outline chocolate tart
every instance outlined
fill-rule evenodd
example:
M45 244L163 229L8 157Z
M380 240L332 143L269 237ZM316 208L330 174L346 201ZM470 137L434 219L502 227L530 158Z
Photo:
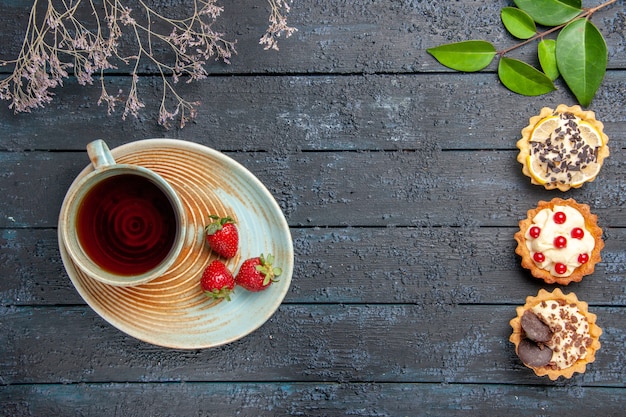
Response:
M601 347L599 340L602 330L596 323L596 315L589 312L587 303L580 301L574 293L565 294L558 288L551 293L541 289L537 295L527 297L525 305L516 308L517 316L509 322L513 330L509 339L515 346L515 352L525 365L533 370L537 376L548 376L552 381L560 377L571 378L574 373L585 373L587 364L594 362L596 353Z

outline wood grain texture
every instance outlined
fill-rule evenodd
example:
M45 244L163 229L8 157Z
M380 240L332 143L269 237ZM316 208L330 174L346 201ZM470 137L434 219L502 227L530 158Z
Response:
M96 138L103 138L113 147L135 140L158 137L168 137L193 141L224 151L277 151L295 153L312 150L328 151L391 150L471 150L516 149L515 145L530 117L539 113L542 107L556 108L560 103L572 104L576 101L563 85L555 92L540 99L517 95L498 85L497 74L416 74L276 76L214 76L193 84L180 84L179 92L188 99L200 102L197 118L182 129L166 130L156 124L157 112L161 101L160 80L154 77L142 77L139 82L140 93L146 107L137 120L130 116L123 122L121 108L108 117L105 107L96 105L100 95L99 86L79 86L72 78L58 91L53 104L28 114L15 114L5 106L0 106L0 150L67 150L84 151L86 143ZM625 71L608 71L591 107L604 124L611 149L618 151L626 146L624 135L626 120L621 106L626 76ZM129 77L109 77L112 90L128 89Z
M492 226L515 226L539 200L550 200L557 196L541 187L531 185L528 177L523 176L514 151L440 151L428 149L420 149L413 151L375 152L310 152L295 154L238 152L228 154L248 169L261 180L279 203L291 226ZM0 203L0 227L56 227L60 207L67 189L76 176L89 162L86 152L0 152L0 185L4 198ZM619 160L609 158L596 181L566 194L581 203L590 204L593 213L599 216L601 225L607 227L622 227L626 225L622 210L626 201L626 177ZM33 194L32 186L42 190Z
M472 384L474 385L421 383L417 384L395 383L319 383L297 382L269 383L243 383L239 384L221 383L176 382L165 384L119 384L31 385L12 386L0 394L7 398L5 412L7 416L22 417L60 415L70 408L83 417L100 415L134 417L153 416L228 415L232 413L244 417L272 417L280 415L313 416L347 415L354 416L406 416L441 417L464 415L512 414L522 417L542 415L566 415L574 409L583 410L588 403L595 403L594 412L606 417L620 417L625 404L619 390L599 387L561 386L548 390L543 387L529 387L510 385ZM592 413L578 412L580 416L594 416Z
M437 228L407 227L357 228L292 228L296 261L293 281L285 303L347 303L449 305L464 304L514 304L537 292L540 287L553 288L534 278L520 266L520 261L515 253L514 228L441 227ZM31 306L52 306L84 304L63 268L58 250L56 229L8 229L3 231L0 240L0 305ZM566 290L584 294L585 301L593 305L623 307L626 303L623 279L626 269L626 229L613 227L605 232L606 246L602 253L603 261L597 265L595 273L579 283L569 285Z
M227 38L237 41L238 54L231 65L208 62L209 72L226 74L257 73L281 74L288 73L323 73L432 72L451 71L439 65L425 50L444 43L475 39L483 39L494 43L499 50L515 45L520 41L508 35L500 21L499 10L513 3L506 0L487 2L476 0L401 1L387 0L372 2L364 0L330 2L326 0L294 1L288 22L299 29L296 35L279 43L280 52L263 53L259 40L265 31L270 10L264 1L232 0L226 4L216 29L226 32ZM624 68L626 61L623 36L625 29L623 4L619 3L599 11L592 18L600 28L607 41L610 68ZM8 26L5 30L12 40L0 53L0 58L17 57L26 25L25 17L30 9L31 2L27 0L2 1L0 12ZM190 16L191 3L182 0L162 0L150 5L170 16ZM529 46L518 50L512 56L536 63L536 48ZM601 0L584 1L585 8L600 4ZM141 7L126 2L138 15ZM82 15L90 14L90 10L86 8L81 11ZM496 70L493 63L487 70Z
M419 416L502 415L529 416L623 416L626 405L626 115L623 104L626 81L626 16L623 0L594 14L593 19L607 41L609 68L591 107L610 138L611 154L596 181L565 193L548 192L522 175L515 144L529 119L544 108L576 102L560 79L555 92L541 97L522 97L500 86L495 62L479 73L459 74L439 65L425 49L466 39L487 39L500 50L518 43L503 29L498 13L510 0L294 1L288 22L299 29L290 39L280 38L280 51L263 51L258 41L265 31L269 10L265 0L233 0L224 3L224 15L215 28L236 39L238 53L230 65L209 61L207 79L177 87L186 99L201 101L196 119L184 128L164 129L156 124L161 82L150 65L143 65L138 88L145 107L139 118L121 119L121 109L109 117L98 104L99 86L81 86L71 77L45 108L17 115L0 101L0 417L61 416ZM60 262L56 226L61 202L71 182L88 163L85 144L103 137L112 148L136 140L160 137L196 142L224 152L255 174L276 198L289 223L295 251L295 268L291 288L277 313L257 331L229 345L203 350L172 350L143 343L114 328L92 310L77 293ZM508 338L515 307L542 288L553 289L525 272L514 252L518 221L539 201L559 196L589 204L603 229L606 246L594 274L565 288L589 304L603 330L602 347L585 374L554 382L536 376L519 361ZM0 1L1 60L18 54L31 0ZM122 66L105 80L110 91L128 90L130 70ZM161 0L150 3L168 15L188 13L190 1ZM535 48L529 45L509 55L536 64ZM584 7L599 5L603 0L584 0ZM0 67L1 78L11 67Z
M442 303L408 305L342 304L312 304L282 305L274 316L257 331L231 344L213 349L195 350L162 349L136 340L110 326L86 306L50 307L11 307L2 309L4 342L0 347L0 368L3 384L110 382L178 382L182 381L265 382L311 381L324 382L381 382L498 383L555 386L550 380L538 377L519 361L508 338L512 332L508 321L515 316L515 305L449 305ZM584 373L557 384L623 388L626 371L623 324L626 317L624 307L592 307L590 311L598 315L597 323L605 331L600 339L602 347Z

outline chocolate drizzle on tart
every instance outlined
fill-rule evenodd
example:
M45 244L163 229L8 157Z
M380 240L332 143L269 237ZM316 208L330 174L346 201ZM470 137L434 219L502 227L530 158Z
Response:
M550 379L554 380L560 377L570 378L575 372L584 373L588 363L594 362L596 352L600 347L599 338L603 331L596 324L596 315L588 311L587 303L578 300L574 293L565 294L557 288L551 293L541 289L537 295L527 297L525 305L516 308L517 316L510 321L513 331L509 339L515 346L515 351L522 362L539 376L547 375Z
M541 301L543 302L531 309L525 310L521 318L521 325L524 336L518 347L518 355L525 365L539 367L544 366L556 369L562 369L572 365L577 360L585 357L588 348L592 342L589 332L589 325L586 319L578 310L576 304L568 304L562 300Z
M516 159L522 164L522 173L530 178L532 183L538 185L542 185L547 189L558 189L562 191L581 187L584 183L594 181L603 165L604 159L610 155L608 144L609 138L603 131L604 127L603 123L597 120L594 112L584 110L579 106L568 106L561 103L555 110L544 106L538 115L531 117L528 124L522 131L522 138L517 141L517 146L520 151Z
M545 168L544 176L549 183L569 184L573 179L572 173L587 169L590 164L597 164L598 158L598 146L590 146L581 135L577 116L570 112L566 112L558 115L560 122L557 126L547 137L537 138L530 141L531 149L531 156L538 159Z

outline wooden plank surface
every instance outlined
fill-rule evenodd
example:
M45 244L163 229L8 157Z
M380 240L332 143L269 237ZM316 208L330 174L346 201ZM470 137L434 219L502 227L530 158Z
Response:
M610 138L611 155L596 181L566 193L547 191L528 182L515 158L520 131L541 108L576 101L561 80L555 93L539 97L521 97L498 85L495 63L479 73L459 74L438 65L425 49L444 43L470 39L487 39L500 50L518 43L503 30L498 12L511 1L448 0L426 1L295 1L288 21L299 31L279 44L281 51L263 52L258 40L265 30L269 10L264 1L231 0L218 27L237 38L238 53L230 65L208 62L208 79L178 86L184 97L202 102L196 119L184 128L164 129L156 124L160 82L149 65L143 68L138 87L147 107L138 119L109 115L96 103L100 94L97 86L81 86L69 78L48 107L17 115L0 102L0 416L153 416L234 415L377 416L538 415L622 416L626 407L626 118L624 103L626 79L626 15L623 0L595 14L592 20L606 37L610 66L592 106ZM86 142L104 137L112 148L139 139L165 137L196 142L224 152L253 172L276 198L290 226L295 252L294 279L283 304L267 323L245 338L215 349L173 351L133 339L99 317L76 292L62 265L57 244L57 218L62 199L75 176L87 165ZM557 196L589 204L599 220L606 246L594 274L565 288L589 304L604 331L596 360L584 374L556 382L537 377L519 362L508 339L515 308L541 288L552 289L521 268L513 237L528 208ZM18 54L31 0L0 1L1 60ZM128 88L130 78L124 67L106 79L111 89ZM188 1L153 2L167 14L189 11ZM512 56L535 62L533 46L516 50ZM584 1L587 8L603 1ZM0 66L0 77L10 69Z
M444 227L432 228L413 227L349 228L296 228L292 230L296 258L294 278L285 303L376 303L391 304L516 304L537 292L539 287L554 288L544 285L519 266L519 258L514 252L513 228ZM30 306L39 305L75 305L84 303L72 285L63 268L58 250L56 229L6 229L0 239L0 277L0 305ZM626 304L623 277L626 272L626 230L614 227L606 232L606 246L602 253L603 259L592 276L568 286L567 290L584 294L584 300L592 305L621 307Z
M89 382L149 382L154 383L178 381L267 382L299 381L346 382L381 382L486 383L554 385L550 380L538 378L517 359L508 338L511 331L509 320L515 317L515 305L452 305L432 300L429 304L380 304L312 304L282 305L274 316L258 330L245 338L222 347L190 351L158 348L132 338L110 326L86 306L46 307L13 307L3 310L5 343L0 347L3 384L15 384ZM602 349L585 373L574 378L577 385L623 388L623 377L626 367L623 332L616 332L626 319L626 310L620 307L593 307L599 323L605 330L601 338Z
M521 42L505 33L500 20L500 8L514 4L506 0L486 2L475 0L400 1L386 0L373 2L366 0L342 1L317 0L292 2L288 23L298 28L298 32L288 40L279 43L280 52L261 53L258 41L265 31L270 9L264 1L230 0L224 7L224 13L216 28L227 33L229 39L236 39L238 54L230 65L208 62L209 73L236 74L247 73L270 74L299 73L333 73L338 74L355 73L442 72L441 68L425 50L441 44L472 39L490 40L500 51ZM593 17L593 22L600 27L606 40L609 53L609 68L622 70L626 65L623 35L626 31L622 1L615 5L598 11ZM9 0L2 3L4 30L10 40L0 52L0 58L13 57L17 55L26 26L26 18L32 2L28 0ZM190 14L191 4L182 0L167 0L151 4L166 15L181 16ZM526 47L518 50L513 56L528 60L536 60L536 48ZM586 0L582 6L590 7L602 4L604 0ZM123 3L138 11L140 7L133 0ZM493 64L488 69L494 70L497 65Z
M436 151L421 149L405 152L309 152L296 154L252 153L228 153L261 180L278 201L291 226L515 226L539 200L550 200L557 196L575 199L590 206L604 227L624 227L626 219L622 210L626 200L623 166L615 158L607 160L597 180L567 194L556 194L530 184L530 178L523 176L514 151ZM85 152L9 152L0 154L0 184L4 198L0 203L0 226L12 228L23 227L56 227L62 199L75 177L89 162ZM31 193L30 184L36 184L42 191Z
M81 415L97 415L142 417L146 415L145 398L150 398L150 415L230 415L235 409L238 416L251 417L286 415L305 416L352 415L445 417L461 415L504 415L511 414L522 417L542 415L567 415L575 408L583 410L588 403L594 403L594 411L605 417L621 417L624 403L620 390L609 388L581 387L555 387L549 390L542 387L507 385L475 384L471 385L419 383L319 383L285 382L278 384L256 383L174 382L165 384L123 383L64 385L34 385L23 387L10 386L7 390L11 398L6 404L7 415L59 415L71 408ZM169 414L162 410L177 410Z
M521 96L499 87L496 74L414 74L279 76L215 76L194 84L181 84L180 91L189 99L200 102L197 118L182 129L165 130L155 123L161 96L157 78L147 77L140 79L141 93L146 106L139 119L121 120L121 110L107 117L106 109L96 104L101 93L96 86L79 86L70 78L52 105L29 114L15 114L5 106L0 106L0 149L12 151L29 150L69 150L84 151L86 143L95 138L104 138L114 147L133 140L158 137L167 137L194 141L224 151L266 151L298 153L302 151L379 150L471 150L516 149L516 143L529 119L546 106L554 108L560 103L573 104L575 100L562 84L556 92L540 99ZM626 74L622 71L609 71L593 103L593 109L605 125L612 149L626 148L624 136L626 125L622 103ZM114 89L128 88L129 77L110 77Z

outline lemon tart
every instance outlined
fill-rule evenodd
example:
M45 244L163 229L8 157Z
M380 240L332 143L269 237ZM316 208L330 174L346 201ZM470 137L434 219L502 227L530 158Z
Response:
M605 158L609 156L608 137L603 131L604 126L601 122L596 120L594 112L582 110L580 106L569 107L561 104L554 110L545 106L538 115L530 118L529 123L522 131L522 138L517 142L517 146L520 151L517 159L523 166L522 171L524 175L528 176L533 184L541 185L548 189L558 189L562 191L581 187L584 183L593 181L598 174Z

